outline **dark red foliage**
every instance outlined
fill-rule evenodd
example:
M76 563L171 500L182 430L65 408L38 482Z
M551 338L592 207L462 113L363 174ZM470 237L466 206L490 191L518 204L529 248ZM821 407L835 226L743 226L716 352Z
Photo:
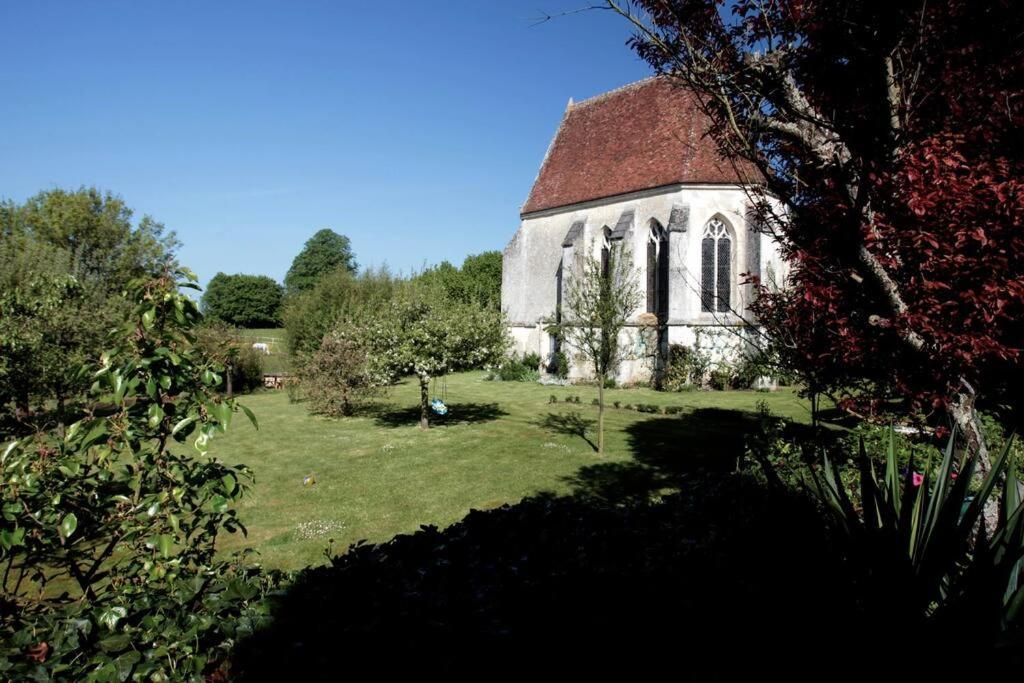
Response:
M943 407L965 379L990 398L1015 400L1024 346L1024 29L1024 3L1005 0L902 1L794 0L721 2L714 0L645 0L658 41L639 34L633 45L651 64L704 91L718 143L734 156L756 160L764 169L769 189L787 205L788 219L777 226L792 267L790 290L763 293L757 314L814 389L841 392L865 401L900 397L919 410ZM821 148L763 124L765 112L786 123L811 123L838 141L847 154L827 158ZM857 259L862 244L885 269L903 306L898 306ZM786 97L786 75L816 113L813 120L802 118ZM771 61L773 69L749 69L752 60ZM923 350L907 343L913 334L924 340ZM724 99L716 99L714 83L724 83Z

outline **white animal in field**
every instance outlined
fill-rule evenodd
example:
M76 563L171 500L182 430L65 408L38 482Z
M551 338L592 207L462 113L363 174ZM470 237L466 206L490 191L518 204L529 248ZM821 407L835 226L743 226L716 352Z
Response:
M260 352L265 355L270 355L269 345L266 343L262 343L258 342L251 345L253 349Z

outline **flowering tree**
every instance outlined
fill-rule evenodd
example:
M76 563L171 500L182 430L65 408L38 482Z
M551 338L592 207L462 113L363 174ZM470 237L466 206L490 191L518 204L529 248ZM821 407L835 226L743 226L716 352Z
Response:
M779 200L780 211L755 195L765 230L775 233L792 265L792 288L763 295L755 309L788 360L818 387L845 393L846 402L901 398L909 410L944 410L965 437L960 447L979 455L979 474L990 468L974 409L974 391L1019 402L1020 358L1024 340L1024 261L1024 147L1020 134L1024 121L1024 60L1020 59L1020 26L1024 25L1024 5L1010 0L866 3L837 0L737 0L641 0L635 3L606 0L606 6L628 18L636 29L633 46L655 68L695 91L712 121L712 136L741 172Z
M420 387L420 425L423 430L429 427L429 384L432 378L451 372L473 368L497 360L507 348L506 330L500 315L476 305L450 301L425 288L392 301L367 327L368 342L372 345L371 365L376 372L395 378L408 373L416 374Z

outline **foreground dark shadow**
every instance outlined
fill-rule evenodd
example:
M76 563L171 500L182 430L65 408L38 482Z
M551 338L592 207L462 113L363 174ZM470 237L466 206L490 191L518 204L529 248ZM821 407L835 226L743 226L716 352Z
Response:
M324 566L304 570L272 604L270 626L240 643L230 673L240 681L316 681L368 676L387 679L404 675L484 679L617 677L635 681L655 676L687 681L725 680L780 675L782 680L844 681L849 680L892 680L895 675L992 671L991 642L979 646L980 657L952 659L920 625L864 613L866 601L814 504L802 494L769 485L749 472L736 470L745 432L758 417L735 411L699 411L680 417L667 416L639 422L629 429L633 460L585 467L573 478L574 496L540 496L484 512L475 511L443 531L430 526L380 545L356 545ZM563 415L550 426L578 434L581 421ZM948 640L964 652L970 635L958 633Z
M435 426L440 426L463 423L474 423L492 421L509 414L500 408L497 403L460 403L448 405L449 412L443 416L430 412L430 425ZM412 406L407 408L386 410L377 413L375 419L377 426L396 427L418 425L420 418L420 406Z
M247 680L329 680L362 673L381 675L440 673L504 678L518 675L671 673L674 679L701 679L771 669L782 649L808 663L828 640L845 635L837 626L854 612L843 585L841 565L829 551L817 516L804 500L768 495L762 486L740 475L715 475L693 481L693 488L658 505L609 506L594 500L541 497L486 512L475 512L443 532L431 527L385 544L353 547L330 566L307 570L276 604L272 627L243 643L232 670Z

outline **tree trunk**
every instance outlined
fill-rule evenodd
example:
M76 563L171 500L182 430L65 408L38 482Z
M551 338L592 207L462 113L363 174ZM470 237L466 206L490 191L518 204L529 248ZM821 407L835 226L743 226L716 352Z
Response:
M429 429L429 377L424 374L419 375L420 389L420 428L424 430Z
M949 406L948 411L957 431L959 447L968 457L973 456L977 458L976 478L979 482L985 479L991 471L991 461L975 406L976 392L968 382L962 381L961 388ZM986 532L990 537L997 527L999 516L998 498L991 494L986 503L983 514Z
M598 379L598 455L603 455L604 451L604 412L605 408L604 389L604 376L599 374Z
M225 370L226 386L226 390L227 398L233 398L233 391L232 372L231 365L227 365Z

